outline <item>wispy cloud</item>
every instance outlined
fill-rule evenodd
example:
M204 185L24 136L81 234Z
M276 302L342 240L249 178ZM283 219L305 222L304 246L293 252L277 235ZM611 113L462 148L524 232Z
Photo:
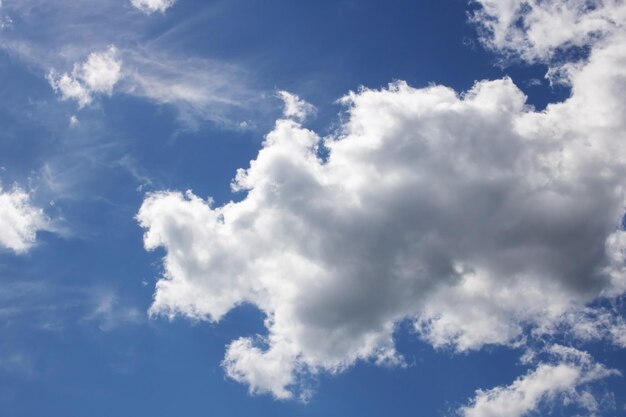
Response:
M100 289L93 292L91 306L90 310L81 318L81 322L88 323L96 323L99 329L106 332L114 330L121 326L139 324L145 321L146 314L134 307L124 306L115 292Z
M258 106L264 97L261 92L250 88L252 83L250 74L236 65L212 59L183 57L177 54L169 53L148 48L121 51L126 66L122 88L124 93L148 99L156 103L173 106L177 110L181 121L192 127L200 121L208 120L224 127L236 128L242 119L258 112Z
M0 47L15 56L36 71L47 76L52 86L65 99L75 99L80 107L88 106L97 94L126 94L145 99L156 104L171 106L177 110L180 120L188 127L194 127L203 121L209 121L230 128L237 128L243 120L260 110L258 104L265 95L254 86L253 77L235 63L221 61L210 57L187 57L173 45L168 44L167 37L151 39L148 34L151 29L149 18L124 7L123 3L110 1L75 4L70 2L48 3L37 0L27 0L4 7L5 13L20 19L20 24L4 34L0 42ZM139 1L134 5L147 10L160 11L173 3L169 1ZM67 26L72 28L72 36L68 36Z
M509 385L492 388L488 390L478 390L475 397L468 406L459 409L459 414L464 417L522 417L537 411L542 407L548 407L558 401L573 406L592 415L604 408L600 405L598 401L588 388L590 384L609 377L621 375L619 371L607 368L601 364L595 362L589 354L579 350L558 345L554 345L547 348L548 360L538 363L535 369L520 377Z
M34 360L30 355L24 352L9 351L5 351L5 349L0 349L0 373L9 374L14 376L16 375L23 378L31 378L35 376L37 372Z
M25 282L13 281L0 284L0 301L3 306L0 310L0 316L8 327L20 326L21 331L62 331L69 326L93 326L102 331L107 332L131 325L137 325L145 322L146 314L135 307L124 302L115 291L104 287L85 287L53 285L44 281L37 281Z

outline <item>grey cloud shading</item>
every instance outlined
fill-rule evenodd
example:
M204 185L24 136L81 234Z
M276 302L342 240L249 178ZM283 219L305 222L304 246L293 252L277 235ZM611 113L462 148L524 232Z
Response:
M542 46L529 42L500 44L497 38L520 2L505 2L513 11L484 0L484 11L503 24L492 27L484 14L475 15L487 26L483 41L508 54L513 50L532 62L543 58L551 68L561 68L573 90L570 97L539 112L526 104L526 97L510 78L478 81L471 90L461 93L440 85L417 89L400 81L378 90L363 88L342 98L348 115L336 133L325 138L303 127L298 109L304 109L303 101L288 95L283 119L278 120L249 167L238 171L232 189L244 193L243 199L217 207L189 192L164 191L148 194L136 218L145 231L145 249L165 248L163 277L158 281L151 310L152 315L183 316L216 322L239 304L252 303L263 312L268 335L261 339L241 338L229 343L223 363L226 375L249 386L251 394L268 393L279 399L310 396L305 379L321 372L338 373L360 361L397 365L404 361L395 349L393 335L398 321L413 321L419 337L437 347L468 351L490 344L519 346L529 339L568 326L584 338L605 338L623 346L615 331L596 333L585 324L590 302L619 297L626 291L626 234L621 224L626 205L626 143L625 139L626 37L623 27L604 20L602 40L593 39L589 58L574 64L553 62L549 51L560 46L557 38ZM591 12L572 1L553 11L560 20L562 13L579 13L572 42L589 39L577 25ZM624 3L607 2L601 15L623 16ZM624 321L608 310L605 322L617 330ZM549 19L552 2L538 2L541 19ZM548 23L534 18L527 29L529 34ZM320 147L325 147L328 157L320 158Z

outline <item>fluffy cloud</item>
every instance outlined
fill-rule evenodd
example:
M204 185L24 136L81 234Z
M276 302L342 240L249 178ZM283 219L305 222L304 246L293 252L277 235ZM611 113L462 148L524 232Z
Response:
M612 34L619 25L626 20L626 9L622 0L477 0L482 7L473 17L483 30L484 40L487 45L499 52L516 55L528 61L544 61L551 58L557 53L573 48L588 46L602 41L605 35Z
M59 92L63 100L70 99L76 100L78 104L81 108L91 103L93 99L93 94L112 94L113 88L120 79L122 63L116 57L117 52L115 47L111 46L105 51L91 53L84 62L75 64L72 73L57 74L55 70L51 70L48 75L48 81L55 91Z
M30 201L29 196L26 192L21 189L16 187L9 191L4 191L0 187L0 247L6 248L18 253L22 253L28 250L35 242L37 232L47 228L48 221L42 210L33 206Z
M539 363L534 370L519 378L510 385L491 389L486 391L478 390L475 397L469 406L461 408L459 414L464 417L521 417L535 411L544 403L552 403L560 399L565 405L576 405L590 413L598 412L599 404L589 390L583 389L591 383L615 375L621 375L618 371L607 368L593 361L589 354L570 348L556 345L547 350L551 357L549 361Z
M284 104L283 116L286 118L293 118L298 121L303 122L311 115L316 114L316 108L309 103L286 91L279 91L278 96L283 100Z
M131 0L131 4L138 9L148 14L156 12L160 12L163 13L174 4L175 0Z
M362 359L395 364L403 361L394 349L393 332L399 320L412 319L421 337L436 346L452 346L459 351L477 349L486 344L516 344L533 335L553 332L566 322L582 331L581 311L594 299L620 296L626 289L626 234L621 225L626 199L624 184L626 165L626 98L626 37L621 27L607 25L600 41L594 42L589 58L567 67L567 78L572 87L571 98L538 112L526 104L526 98L510 79L477 82L472 89L461 94L440 85L417 89L399 81L382 90L361 89L341 99L349 114L336 135L324 139L301 125L302 100L285 94L285 119L278 120L249 168L238 170L232 190L246 193L243 199L217 207L191 193L163 192L148 195L138 214L147 250L165 247L164 276L157 284L151 313L218 321L241 302L255 304L265 315L266 337L236 339L228 346L223 365L228 376L248 385L252 393L272 393L277 399L306 394L306 375L339 372ZM483 14L477 15L488 28L485 40L508 53L515 47L521 56L542 57L542 46L531 43L497 44L499 29ZM561 367L543 368L519 382L551 378L572 385L581 377ZM508 10L485 0L484 13L497 13L494 22L505 21L515 1ZM524 33L530 33L545 20L530 19ZM576 9L576 1L563 4L583 16L590 11ZM565 12L553 2L541 2L538 8L553 4L555 14ZM620 14L625 6L606 1ZM321 158L320 146L326 147L328 157Z

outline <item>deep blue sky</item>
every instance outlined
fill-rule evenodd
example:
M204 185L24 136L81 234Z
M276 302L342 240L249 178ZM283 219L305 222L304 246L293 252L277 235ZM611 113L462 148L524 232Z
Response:
M57 232L40 232L37 245L25 255L0 252L0 358L0 408L0 417L251 416L445 416L468 401L477 389L507 384L528 369L518 361L522 349L494 347L463 354L434 349L417 338L408 324L398 326L397 346L410 366L390 369L363 362L339 375L321 375L314 383L315 394L308 404L249 395L245 386L226 378L220 364L227 343L237 337L265 333L261 314L252 306L240 306L217 324L147 316L164 251L146 252L135 216L147 191L192 189L196 195L213 197L218 204L243 197L228 188L237 168L244 167L256 156L264 136L281 112L281 101L273 96L278 89L293 92L317 107L319 113L306 125L323 135L332 131L341 119L342 107L334 101L361 86L378 89L397 79L419 88L435 82L464 92L477 80L510 76L539 109L568 95L566 87L551 88L544 79L545 65L497 65L497 57L479 44L474 26L468 23L466 0L376 1L372 0L270 1L239 0L219 1L180 0L164 14L139 15L143 30L128 38L127 46L114 39L118 47L154 45L181 55L225 62L244 70L246 87L265 97L251 108L230 110L229 118L249 121L249 129L237 129L198 117L191 126L182 121L177 107L126 94L101 95L94 105L78 110L74 101L60 101L46 79L48 69L60 63L45 64L6 49L0 52L0 178L5 189L16 183L33 190L32 199L57 221ZM38 27L20 25L20 16L12 16L11 40L21 36L55 52L64 41L38 33ZM589 344L584 347L598 353L606 365L624 370L626 358L618 348ZM615 393L618 416L626 400L624 380L614 377L604 384ZM55 18L51 32L63 32L63 19ZM80 124L70 128L68 118L75 113ZM86 38L77 43L85 47L83 58L91 51ZM71 62L59 70L71 71ZM97 309L108 300L110 308ZM569 415L567 409L553 415Z

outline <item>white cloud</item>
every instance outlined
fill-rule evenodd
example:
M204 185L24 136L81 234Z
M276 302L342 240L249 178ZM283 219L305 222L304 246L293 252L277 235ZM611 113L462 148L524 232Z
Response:
M238 171L232 189L248 193L242 200L216 207L191 193L164 192L149 194L138 213L147 249L165 248L164 276L157 284L151 313L217 321L241 302L255 304L266 316L267 337L237 339L228 346L223 366L229 376L248 385L252 393L270 393L279 399L307 393L302 379L322 371L337 373L359 360L401 363L392 336L398 320L412 319L422 338L437 346L452 346L459 351L477 349L486 344L515 344L559 326L595 298L620 296L626 289L626 233L620 226L626 202L623 180L626 169L626 99L621 92L626 90L626 37L622 28L610 26L600 43L595 43L588 60L569 68L572 97L539 113L526 104L526 98L510 79L478 82L463 95L441 85L418 89L399 81L382 90L363 89L342 99L349 115L334 137L323 138L301 126L294 95L287 102L285 119L278 120L248 169ZM545 368L538 376L566 382L580 380L561 368ZM319 159L318 147L327 147L328 159Z
M98 53L91 53L83 64L79 68L76 72L77 76L81 79L90 91L97 93L111 94L114 86L120 79L121 62L116 59L116 48L112 46L108 50Z
M626 19L626 5L620 0L476 0L482 7L473 17L483 30L483 40L490 47L502 52L514 55L530 61L544 61L552 58L556 52L565 48L578 47L605 41L605 37L620 29Z
M615 375L621 375L618 371L607 368L600 364L594 362L588 354L574 349L556 345L548 349L552 357L551 361L539 363L536 368L507 386L497 387L486 391L478 390L470 405L460 409L458 413L464 417L521 417L536 411L543 404L553 403L560 399L565 405L576 405L588 412L592 413L597 411L599 407L598 402L590 392L581 388L593 382Z
M545 324L547 325L534 330L539 335L545 335L567 333L572 335L574 339L584 341L602 340L610 343L617 347L626 348L626 323L615 308L610 309L596 306L573 310L564 315L560 321Z
M18 253L26 252L36 241L36 235L38 231L48 229L49 222L42 209L36 207L31 204L29 194L20 188L16 187L9 191L4 191L0 187L0 247L6 248Z
M47 78L53 89L61 94L63 100L73 99L82 108L92 103L95 96L99 94L111 95L113 91L150 100L158 104L171 105L176 109L180 120L189 127L194 128L199 121L206 120L228 127L239 127L240 121L235 121L235 117L241 117L242 111L250 111L259 100L260 95L246 87L244 81L247 76L239 67L221 62L200 58L182 58L152 50L141 50L121 49L111 46L105 52L92 52L84 62L76 63L72 72L60 74L54 70L50 71ZM312 111L315 109L307 103L302 103L302 108L298 111ZM293 107L297 109L298 104L294 102Z
M240 338L229 345L223 364L228 376L237 381L248 385L251 394L271 392L276 398L283 399L291 398L292 394L287 387L294 383L294 364L296 352L284 352L288 347L284 345L266 352L258 348L250 338ZM307 391L302 389L301 398L306 398Z
M163 13L174 4L175 0L131 0L131 4L136 8L148 14L159 12Z
M61 98L75 100L82 108L93 102L98 94L109 94L109 90L102 92L93 91L81 78L82 70L88 51L102 57L110 75L116 75L116 63L120 66L117 81L111 86L113 94L125 94L173 109L184 128L195 129L206 121L237 130L242 120L254 119L267 108L259 104L267 98L255 85L254 75L237 64L204 56L188 56L180 49L175 36L164 35L145 43L152 32L151 19L138 19L137 10L131 7L123 8L118 1L92 2L87 8L81 2L47 2L43 0L24 0L4 5L8 13L20 20L20 30L5 31L0 39L0 48L29 67L48 73L48 79ZM44 42L27 37L27 33L36 33ZM211 10L218 5L203 5L202 10ZM115 54L110 54L109 45L115 45ZM72 35L68 36L67 27L72 27ZM103 78L101 86L108 86ZM103 19L92 19L98 15Z
M111 46L105 51L91 53L84 62L75 64L71 74L67 73L59 74L55 71L51 70L48 75L48 81L53 88L60 93L63 100L70 99L76 100L81 108L91 103L93 99L94 94L102 94L111 95L114 87L121 78L121 73L122 63L116 58L117 51L115 47Z
M316 108L309 103L301 99L297 96L286 91L279 91L278 96L282 99L284 103L283 116L286 118L292 118L297 121L302 122L306 120L310 116L316 113Z

